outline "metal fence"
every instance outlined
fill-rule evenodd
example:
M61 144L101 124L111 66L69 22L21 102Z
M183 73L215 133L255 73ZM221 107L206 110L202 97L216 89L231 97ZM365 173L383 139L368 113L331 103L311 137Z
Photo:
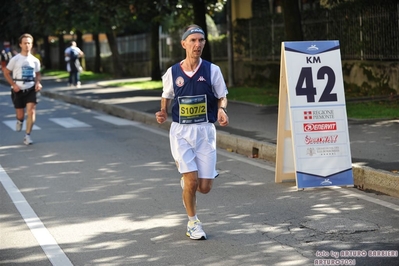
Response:
M126 60L141 61L145 61L149 60L150 56L150 49L149 51L150 43L150 34L137 34L137 35L118 37L117 42L118 51L121 56L122 61ZM85 42L83 47L87 58L95 57L95 47L94 42ZM112 53L109 46L107 42L100 42L100 53L102 57L109 57Z
M391 0L378 1L374 4L369 0L367 5L362 5L351 2L338 8L330 9L305 10L301 13L302 19L302 27L305 40L339 40L342 60L381 60L392 61L399 60L399 2ZM280 61L281 44L284 40L284 24L282 14L268 14L248 19L237 19L233 26L234 58L252 61ZM140 34L138 35L117 38L118 47L122 62L141 62L150 60L150 34ZM160 39L159 46L161 70L164 71L173 63L184 58L185 53L181 46L180 41L181 32L167 33L160 31ZM227 60L227 41L225 29L225 25L220 25L219 35L208 39L207 45L211 45L212 61ZM83 47L87 58L94 57L94 43L85 43ZM101 55L106 58L111 52L107 43L101 43Z
M302 19L302 27L305 40L339 40L342 59L351 60L399 60L399 3L392 1L374 1L377 3L364 5L352 3L337 8L331 9L306 10L301 13ZM234 26L234 47L236 55L241 58L252 60L279 60L280 56L281 42L284 42L284 26L282 14L274 14L250 19L238 20Z

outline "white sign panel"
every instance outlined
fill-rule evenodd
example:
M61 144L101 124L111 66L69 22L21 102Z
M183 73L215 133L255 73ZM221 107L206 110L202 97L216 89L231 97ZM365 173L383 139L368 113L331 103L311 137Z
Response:
M282 46L282 50L285 68L282 74L286 79L286 87L288 95L289 117L291 124L291 136L293 140L295 168L295 174L298 188L325 186L332 186L353 185L353 178L345 99L340 53L338 41L319 41L309 42L285 42Z

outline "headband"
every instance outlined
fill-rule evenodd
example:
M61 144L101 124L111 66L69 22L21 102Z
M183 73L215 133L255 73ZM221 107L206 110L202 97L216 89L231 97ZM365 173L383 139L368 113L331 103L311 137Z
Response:
M182 36L182 40L185 40L189 35L197 33L203 34L205 37L205 35L204 31L200 28L190 28L192 29L188 29Z

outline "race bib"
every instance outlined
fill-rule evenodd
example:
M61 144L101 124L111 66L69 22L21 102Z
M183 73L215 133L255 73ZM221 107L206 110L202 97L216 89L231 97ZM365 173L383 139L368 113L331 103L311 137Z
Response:
M179 124L190 124L208 122L207 107L207 100L206 95L200 95L198 96L184 96L178 97L179 109Z
M27 66L22 66L22 80L24 80L26 82L30 81L34 81L34 75L35 77L34 69L35 68L31 67L29 65Z

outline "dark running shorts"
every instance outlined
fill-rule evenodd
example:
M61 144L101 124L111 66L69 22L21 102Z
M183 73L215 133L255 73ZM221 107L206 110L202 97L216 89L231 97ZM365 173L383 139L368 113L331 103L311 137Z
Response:
M22 91L22 90L16 93L11 89L11 98L15 108L17 109L20 108L25 108L28 102L29 103L33 103L37 104L37 100L35 88L34 86L24 91Z

